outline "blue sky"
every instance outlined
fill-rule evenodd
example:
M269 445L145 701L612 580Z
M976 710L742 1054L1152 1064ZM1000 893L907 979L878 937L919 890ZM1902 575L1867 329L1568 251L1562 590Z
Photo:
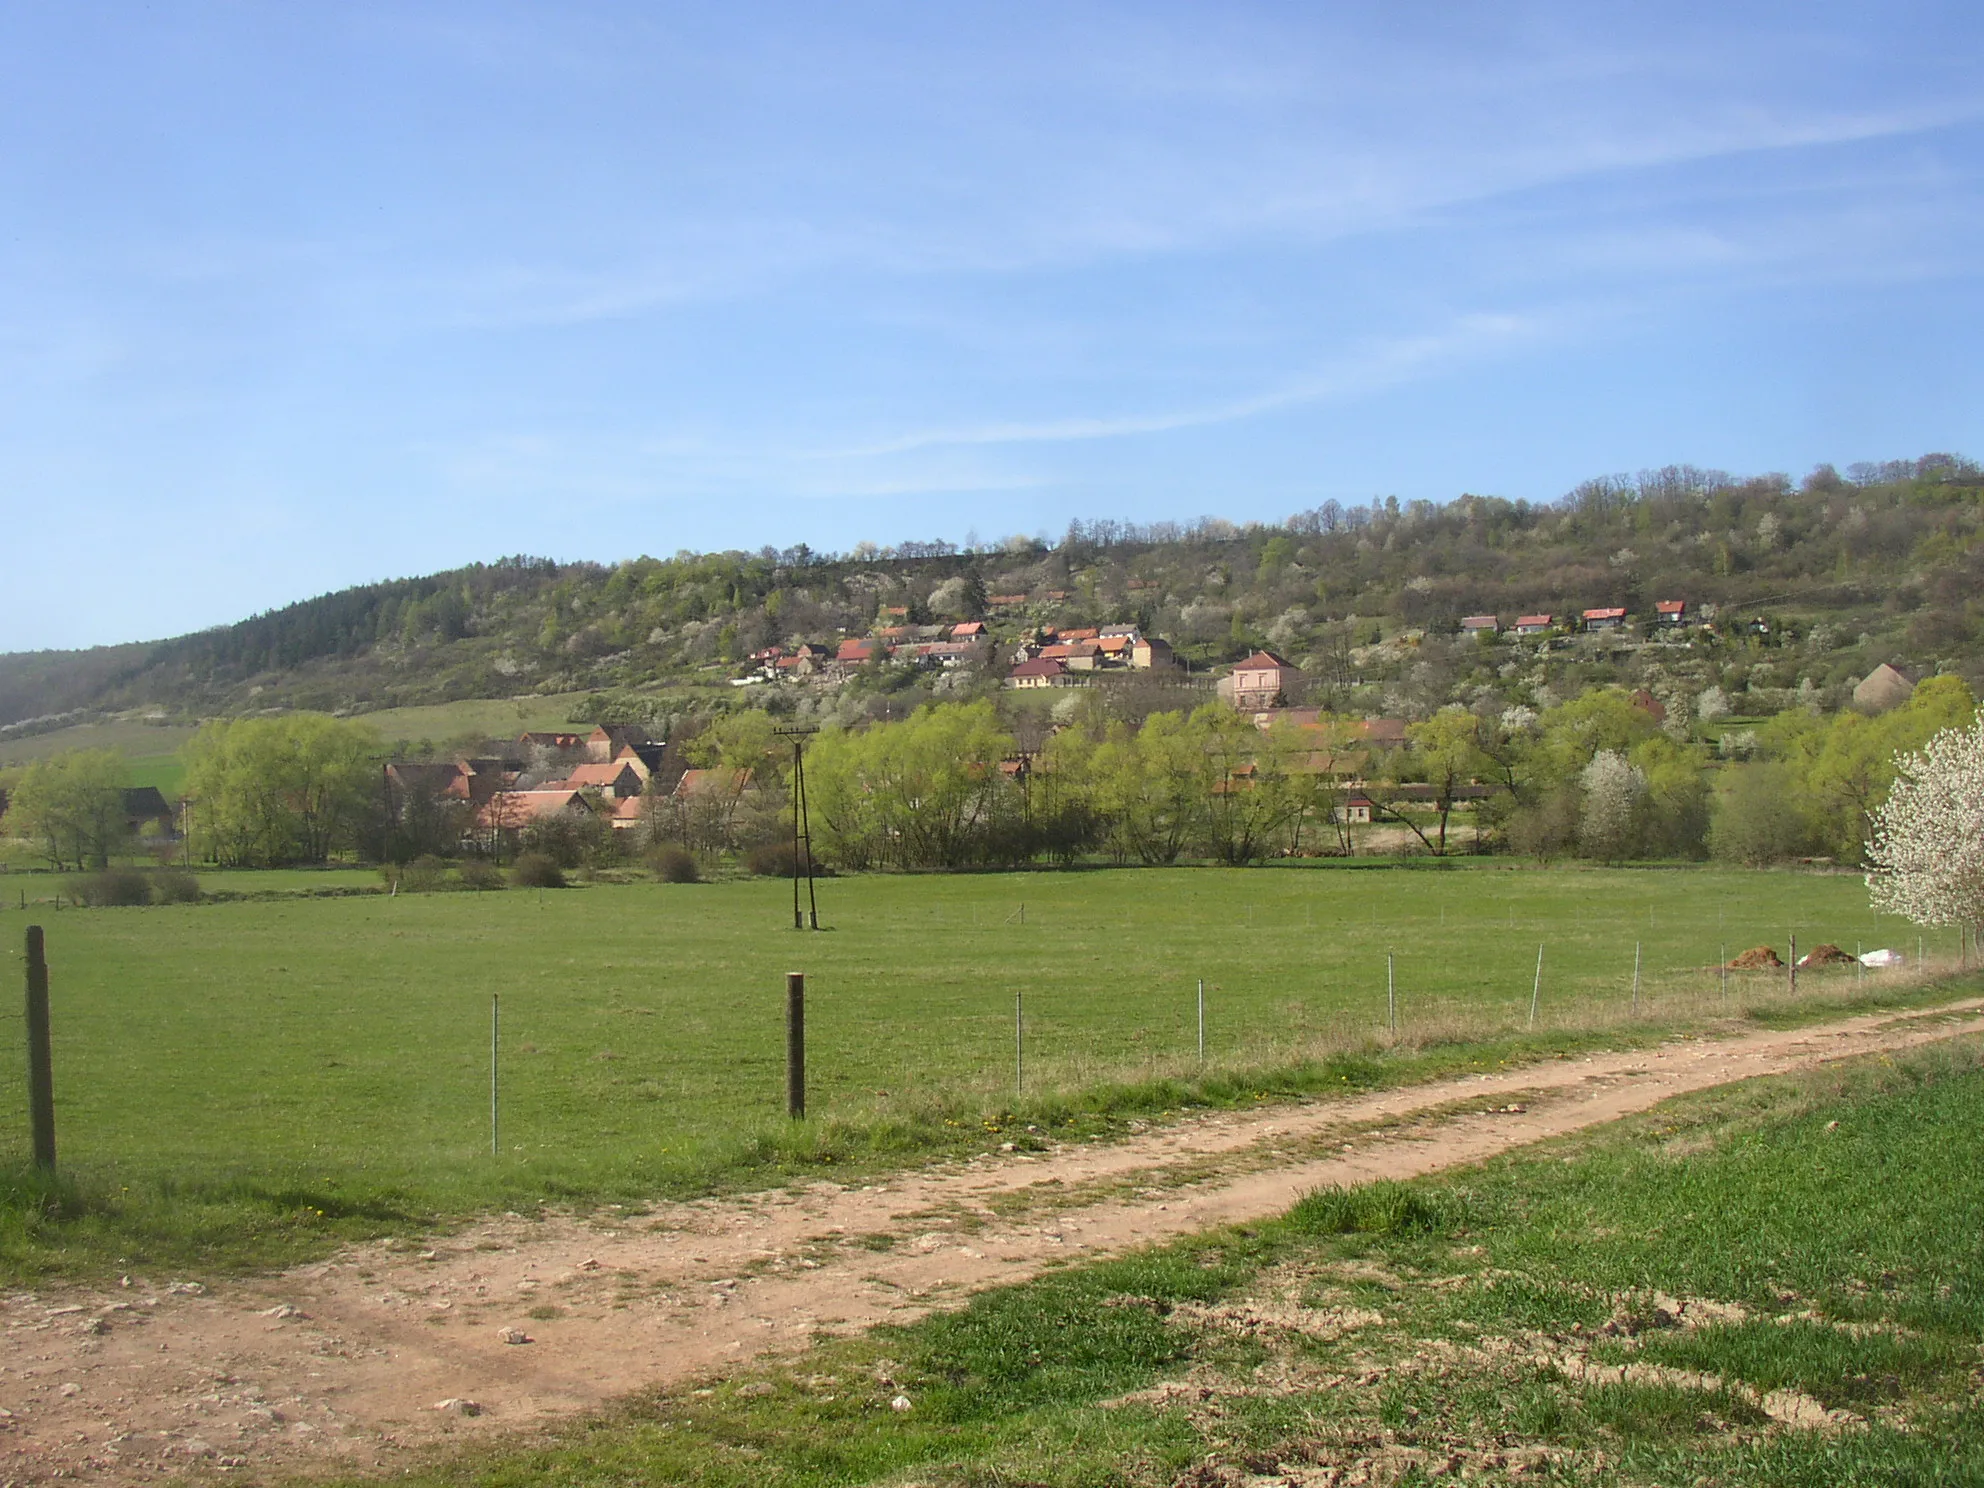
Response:
M522 552L604 560L677 550L1061 532L1070 517L1273 519L1320 502L1484 492L1548 501L1587 476L1682 461L1753 473L1950 450L1984 457L1981 12L1955 4L954 4L46 4L0 0L0 651L172 635L348 584Z

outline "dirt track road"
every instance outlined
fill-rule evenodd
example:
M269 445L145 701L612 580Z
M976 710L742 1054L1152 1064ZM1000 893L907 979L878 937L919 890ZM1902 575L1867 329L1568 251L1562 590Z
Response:
M994 1155L857 1188L828 1183L721 1200L661 1205L635 1219L501 1216L435 1241L370 1244L278 1275L203 1288L167 1277L130 1277L128 1286L11 1294L0 1307L0 1484L70 1480L117 1486L210 1469L233 1476L332 1468L384 1472L443 1436L502 1432L599 1405L618 1395L918 1313L1059 1263L1281 1211L1312 1186L1435 1172L1629 1114L1682 1092L1984 1030L1984 998L1927 1011L1870 1015L1789 1032L1766 1031L1548 1063L1359 1097L1198 1116L1144 1130L1121 1142Z

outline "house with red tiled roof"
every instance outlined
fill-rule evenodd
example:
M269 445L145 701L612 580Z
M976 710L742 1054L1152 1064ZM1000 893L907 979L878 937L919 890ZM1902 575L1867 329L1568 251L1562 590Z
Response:
M1686 602L1682 600L1664 600L1656 602L1655 607L1657 624L1681 626L1686 623Z
M575 789L549 788L496 793L477 813L476 825L483 830L502 833L518 831L534 822L561 816L583 818L592 814L592 809L583 794Z
M965 641L984 636L986 628L984 622L973 620L958 623L951 628L950 635L953 640Z
M628 830L640 826L645 805L642 797L625 797L613 801L605 814L610 826L614 830Z
M1518 616L1513 628L1517 636L1530 636L1546 634L1552 629L1554 618L1552 614L1546 613Z
M1584 629L1589 632L1621 628L1625 623L1627 612L1624 607L1603 607L1583 610L1581 618Z
M1006 680L1006 686L1018 689L1042 688L1075 685L1076 681L1062 661L1042 656L1023 661L1013 667Z
M598 726L586 738L585 743L589 759L596 763L611 762L626 746L646 746L650 741L645 728L637 724L615 724Z
M1240 710L1250 712L1282 705L1287 701L1287 695L1298 687L1302 675L1298 669L1272 652L1258 651L1236 663L1230 673L1217 684L1218 692Z
M1484 634L1492 635L1499 634L1500 628L1498 616L1491 614L1464 617L1460 623L1461 634L1477 636Z
M747 768L720 768L687 769L671 794L678 802L697 797L734 800L752 787L753 772Z

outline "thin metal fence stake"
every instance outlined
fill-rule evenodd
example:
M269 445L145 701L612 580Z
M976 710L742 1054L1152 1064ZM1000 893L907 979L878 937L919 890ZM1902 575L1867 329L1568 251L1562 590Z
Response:
M500 1148L500 1096L499 1073L500 1029L500 994L492 994L490 1034L490 1129L491 1157L498 1157Z

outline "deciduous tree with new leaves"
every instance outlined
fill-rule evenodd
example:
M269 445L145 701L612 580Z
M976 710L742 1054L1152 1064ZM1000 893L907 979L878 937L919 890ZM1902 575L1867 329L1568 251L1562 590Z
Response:
M1894 786L1873 819L1873 834L1866 851L1872 869L1866 877L1873 908L1925 925L1976 925L1984 922L1984 710L1980 710L1967 727L1953 727L1936 734L1919 753L1896 757Z

